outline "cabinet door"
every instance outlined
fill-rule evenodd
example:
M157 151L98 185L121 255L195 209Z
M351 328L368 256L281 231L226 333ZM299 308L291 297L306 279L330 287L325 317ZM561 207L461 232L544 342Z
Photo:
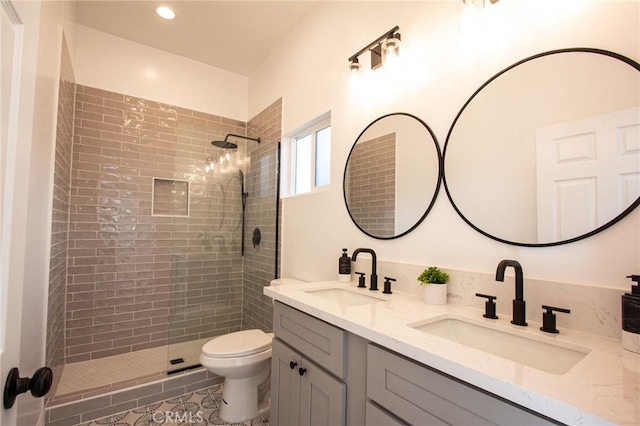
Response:
M390 414L384 410L375 405L368 400L366 403L366 420L365 424L368 426L403 426L407 425L407 424L394 417Z
M300 389L300 376L297 369L301 367L301 358L299 354L284 344L277 337L272 344L271 400L270 423L276 426L296 426L299 424Z
M303 426L336 426L345 425L346 413L346 385L330 375L316 365L309 361L302 358L303 368L305 369L300 377L300 425Z

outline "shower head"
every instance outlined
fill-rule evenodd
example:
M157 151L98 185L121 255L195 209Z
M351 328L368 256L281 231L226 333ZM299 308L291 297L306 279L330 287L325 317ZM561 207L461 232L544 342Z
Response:
M229 137L233 137L240 138L248 140L252 140L260 144L260 137L256 138L245 136L230 133L226 135L223 141L218 140L210 142L215 146L220 148L231 149L237 149L237 144L228 141Z
M239 179L242 184L244 183L244 174L242 170L240 168L238 171Z
M218 140L210 142L213 143L211 144L219 148L226 149L235 149L237 148L237 144L224 140L224 141L223 141Z

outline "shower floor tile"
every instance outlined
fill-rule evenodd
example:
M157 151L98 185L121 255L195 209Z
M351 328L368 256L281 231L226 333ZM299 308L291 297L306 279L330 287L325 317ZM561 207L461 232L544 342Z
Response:
M160 379L165 376L168 369L168 359L183 358L185 362L181 364L172 365L170 370L178 369L182 366L189 366L198 365L201 348L210 338L153 348L86 361L68 364L64 365L54 400L59 400L66 396L88 396L112 391L121 388Z
M259 416L249 421L241 423L226 423L219 418L219 414L223 385L217 385L212 387L153 404L117 414L82 424L82 426L127 426L177 424L184 425L217 426L269 426L269 406L265 403L261 405Z

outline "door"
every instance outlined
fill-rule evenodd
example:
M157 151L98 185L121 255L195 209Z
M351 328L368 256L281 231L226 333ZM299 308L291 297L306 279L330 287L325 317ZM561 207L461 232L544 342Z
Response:
M537 142L538 241L565 240L582 235L607 223L632 204L640 195L640 110L636 107L629 109L539 128L536 134Z
M27 206L29 191L29 177L36 79L38 36L41 3L34 1L12 3L8 0L0 0L1 69L0 102L0 375L3 390L8 372L13 367L20 367L20 352L23 321L23 292L26 261ZM0 408L0 426L26 425L36 425L41 419L43 401L24 396L10 409ZM34 371L21 371L21 377L30 376Z

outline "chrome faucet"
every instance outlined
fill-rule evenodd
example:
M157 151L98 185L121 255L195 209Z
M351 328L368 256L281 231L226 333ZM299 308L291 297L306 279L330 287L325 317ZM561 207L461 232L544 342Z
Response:
M515 299L513 299L512 316L511 324L522 326L527 326L526 317L526 306L524 298L524 291L523 272L521 264L514 260L503 260L497 265L496 276L496 281L504 282L505 269L510 266L514 268L515 274Z
M369 290L376 291L378 290L377 285L377 259L375 251L371 249L365 248L357 248L352 254L352 261L356 261L358 254L362 252L370 253L372 257L372 272L370 278L370 286Z

